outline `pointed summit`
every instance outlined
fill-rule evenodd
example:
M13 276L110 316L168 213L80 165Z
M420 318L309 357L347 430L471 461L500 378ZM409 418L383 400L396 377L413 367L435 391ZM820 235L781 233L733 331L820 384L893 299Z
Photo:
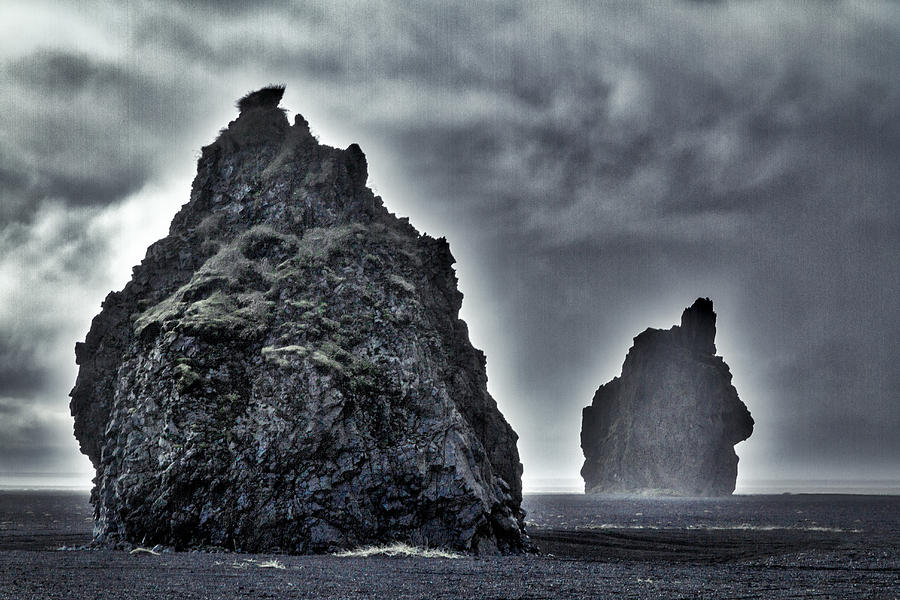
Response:
M708 298L697 298L693 305L683 311L680 328L682 340L686 346L702 353L714 355L716 351L715 343L716 329L716 314L713 310L713 302Z
M286 87L282 85L275 85L265 87L249 93L237 101L237 106L240 112L243 112L254 108L273 109L277 108L284 94Z

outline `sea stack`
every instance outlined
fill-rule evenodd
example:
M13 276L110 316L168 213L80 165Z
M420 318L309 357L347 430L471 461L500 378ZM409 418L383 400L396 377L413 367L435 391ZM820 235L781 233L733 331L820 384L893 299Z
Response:
M699 298L682 313L681 324L668 330L648 329L636 337L622 367L622 374L598 389L590 406L584 408L581 444L586 460L581 471L587 493L632 495L722 496L731 494L735 487L738 459L733 446L752 435L754 421L731 383L732 375L725 361L715 354L716 314L709 298Z
M466 325L458 316L462 302L447 241L419 234L407 221L390 214L367 186L367 160L357 144L340 150L319 144L300 115L291 124L280 104L284 88L269 86L238 101L239 114L201 154L189 199L172 221L168 236L152 244L124 290L108 294L84 342L75 345L79 374L70 398L76 437L97 471L92 496L96 544L136 544L249 551L322 552L397 541L478 553L517 552L526 547L517 438L486 389L485 355L470 344Z

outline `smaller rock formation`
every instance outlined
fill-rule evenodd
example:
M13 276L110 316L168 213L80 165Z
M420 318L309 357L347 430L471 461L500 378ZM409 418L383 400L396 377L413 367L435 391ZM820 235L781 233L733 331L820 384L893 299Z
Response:
M735 489L738 459L733 446L752 435L754 421L732 385L729 367L715 352L716 317L711 299L699 298L682 314L681 325L668 330L648 329L636 337L623 365L622 374L598 389L590 406L584 408L581 444L586 460L581 472L587 493L702 496L730 495Z

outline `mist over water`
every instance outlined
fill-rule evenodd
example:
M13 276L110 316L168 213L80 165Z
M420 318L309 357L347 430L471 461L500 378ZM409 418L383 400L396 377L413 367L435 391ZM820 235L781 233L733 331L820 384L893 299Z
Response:
M875 495L900 495L900 482L893 479L858 479L854 480L836 479L753 479L739 477L734 495L811 494L852 494ZM74 472L64 473L27 472L23 473L0 473L0 490L32 489L39 490L90 490L92 485L93 472ZM523 491L526 495L543 494L573 494L580 495L584 493L584 481L579 478L534 478L526 475L523 479Z
M31 473L25 472L23 473L0 473L0 490L91 490L93 473Z
M892 495L880 495L804 494L757 495L714 498L620 498L544 494L528 496L524 504L528 513L527 524L533 530L545 529L592 532L617 531L675 531L730 535L745 532L749 535L761 533L791 537L824 534L878 534L894 539L900 537L900 520L895 512L900 506L900 499Z

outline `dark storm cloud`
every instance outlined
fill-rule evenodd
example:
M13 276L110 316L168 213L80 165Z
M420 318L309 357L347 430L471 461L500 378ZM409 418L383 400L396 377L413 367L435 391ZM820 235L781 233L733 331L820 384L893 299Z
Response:
M581 186L580 178L590 181L609 177L612 186L655 167L670 178L662 195L647 199L666 211L701 212L711 208L721 211L723 201L749 208L754 198L734 200L731 193L745 194L755 186L764 191L818 173L798 172L798 167L810 167L807 152L837 151L844 154L850 146L871 154L896 153L896 85L867 81L887 77L885 72L851 74L848 91L840 88L841 72L830 70L828 63L804 66L804 56L788 56L786 67L770 66L753 78L753 71L730 73L731 64L712 65L699 73L687 63L697 56L674 56L660 50L653 40L636 39L631 45L647 44L632 56L618 59L646 79L642 95L651 106L641 123L617 122L609 116L609 89L618 85L613 74L608 83L594 82L600 93L586 94L586 87L566 87L566 72L556 76L525 71L518 85L507 90L510 95L521 99L520 88L544 90L544 96L534 106L547 106L555 90L576 94L578 101L559 114L532 114L521 120L494 118L468 127L478 132L475 137L460 129L429 136L427 124L414 131L403 142L426 152L420 161L465 168L479 166L483 173L497 174L496 167L483 161L504 159L501 146L517 150L519 180L541 183L549 175L556 177L551 188L560 192L541 200L555 208ZM787 153L771 166L784 170L754 178L752 168L781 152ZM888 55L892 38L876 37L863 52L879 47ZM603 61L601 50L582 59ZM774 60L757 50L756 60ZM462 147L464 156L461 160L453 150ZM869 92L873 86L880 91L874 98ZM698 37L686 27L685 35ZM716 55L714 45L707 52ZM795 165L786 159L800 159Z
M42 471L57 472L68 470L72 464L71 455L75 449L71 439L71 427L65 418L46 411L32 411L27 400L12 401L0 395L0 473L16 473Z
M5 160L3 162L4 166L0 166L0 184L5 194L15 193L24 189L28 186L28 177L22 172L11 167L9 161Z
M200 93L208 82L186 62L156 50L137 57L110 51L123 31L121 17L102 6L87 21L69 13L65 31L55 38L19 50L8 43L17 34L11 31L0 59L0 108L5 116L0 125L0 399L5 407L0 426L0 470L75 463L78 456L72 439L67 395L74 378L73 345L84 333L102 298L123 274L110 272L122 253L134 264L140 257L128 243L151 219L153 206L141 209L142 217L134 218L126 202L148 186L155 190L167 184L173 173L186 171L170 162L179 155L188 165L200 142L183 149L185 138L193 140L207 107ZM70 46L69 32L83 32L80 42ZM159 210L167 212L176 204L159 203ZM182 202L188 199L186 183L181 184ZM131 232L117 230L132 220ZM202 134L205 142L216 130Z
M779 370L777 381L789 408L785 412L798 420L803 420L810 425L802 431L803 443L780 443L779 448L788 453L802 447L811 458L824 456L833 459L852 457L856 460L863 458L867 464L890 464L900 448L900 440L896 434L900 420L889 405L899 382L895 374L883 375L887 360L871 364L868 356L860 354L858 345L830 340L815 347L816 354L800 357ZM862 430L863 435L834 435L844 430L848 427ZM783 431L783 439L790 439L791 431Z
M82 160L85 171L73 172L69 164L61 168L57 165L43 165L38 162L28 165L19 163L20 171L13 173L0 171L0 187L3 191L5 200L0 216L4 221L25 220L31 217L44 199L61 200L73 206L107 205L121 200L141 187L147 179L149 170L133 161L129 164L120 164L97 157L83 156ZM0 150L0 160L4 160L6 165L15 165L18 161ZM32 142L40 143L38 139Z
M4 335L4 339L0 339L0 396L15 397L31 397L46 388L47 369L37 364L30 345L12 344Z
M162 168L163 147L184 133L177 120L184 119L184 98L196 93L197 85L186 75L162 78L148 67L147 72L73 51L55 49L36 51L0 64L0 75L7 89L17 92L8 95L3 103L6 116L0 152L4 167L0 173L0 182L5 196L0 215L2 221L30 219L43 200L50 199L76 206L102 206L119 202L139 189Z
M20 291L25 293L32 292L37 300L45 289L51 289L74 277L96 279L98 275L96 269L110 251L108 239L90 227L91 212L86 215L72 218L52 218L51 223L10 223L0 231L0 254L25 276L16 283L36 287ZM29 339L32 345L41 342L54 335L52 327L47 326L43 320L9 324L12 329L20 332L20 339ZM28 330L19 329L27 324ZM60 209L50 211L57 214ZM47 215L46 211L37 215Z
M431 212L443 215L458 254L483 265L459 265L492 291L493 311L516 340L507 344L491 342L489 365L514 360L516 398L529 408L511 407L524 442L547 427L547 406L587 404L591 397L568 398L592 370L589 358L610 355L597 347L617 343L620 363L631 336L650 324L646 315L665 299L676 314L698 295L712 294L733 325L732 340L753 335L752 357L730 360L748 386L747 398L762 427L780 430L779 452L827 461L853 450L860 460L897 464L897 444L883 444L884 436L900 422L900 407L891 402L897 370L890 344L865 343L897 329L898 316L892 300L898 288L896 253L900 94L896 14L867 18L846 5L762 14L774 5L764 4L757 15L728 13L748 6L716 7L714 13L644 13L643 23L624 17L624 33L593 39L585 32L607 15L598 10L553 45L545 38L529 39L544 55L523 63L494 61L493 91L504 97L482 119L462 125L421 122L397 124L393 150L406 161L401 168ZM794 362L791 376L765 366L773 345ZM830 337L860 340L857 345L823 353ZM761 35L748 22L731 37L725 31L744 15L758 19ZM503 49L484 61L505 55L527 56L530 50ZM862 308L853 298L859 292L874 301ZM503 113L506 103L521 103L521 112ZM607 31L623 24L613 15ZM816 369L803 367L815 355ZM835 399L847 398L857 411Z
M288 0L258 0L254 3L250 4L242 0L194 0L191 4L191 6L214 12L231 13L241 16L261 10L287 10L293 7L299 10L300 7L314 10L317 8L314 4L309 2Z
M95 61L84 55L51 50L39 52L15 61L7 66L7 71L13 80L35 86L43 91L58 94L76 94L87 89L97 89L102 91L115 93L116 89L122 88L133 79L133 75L121 66Z

